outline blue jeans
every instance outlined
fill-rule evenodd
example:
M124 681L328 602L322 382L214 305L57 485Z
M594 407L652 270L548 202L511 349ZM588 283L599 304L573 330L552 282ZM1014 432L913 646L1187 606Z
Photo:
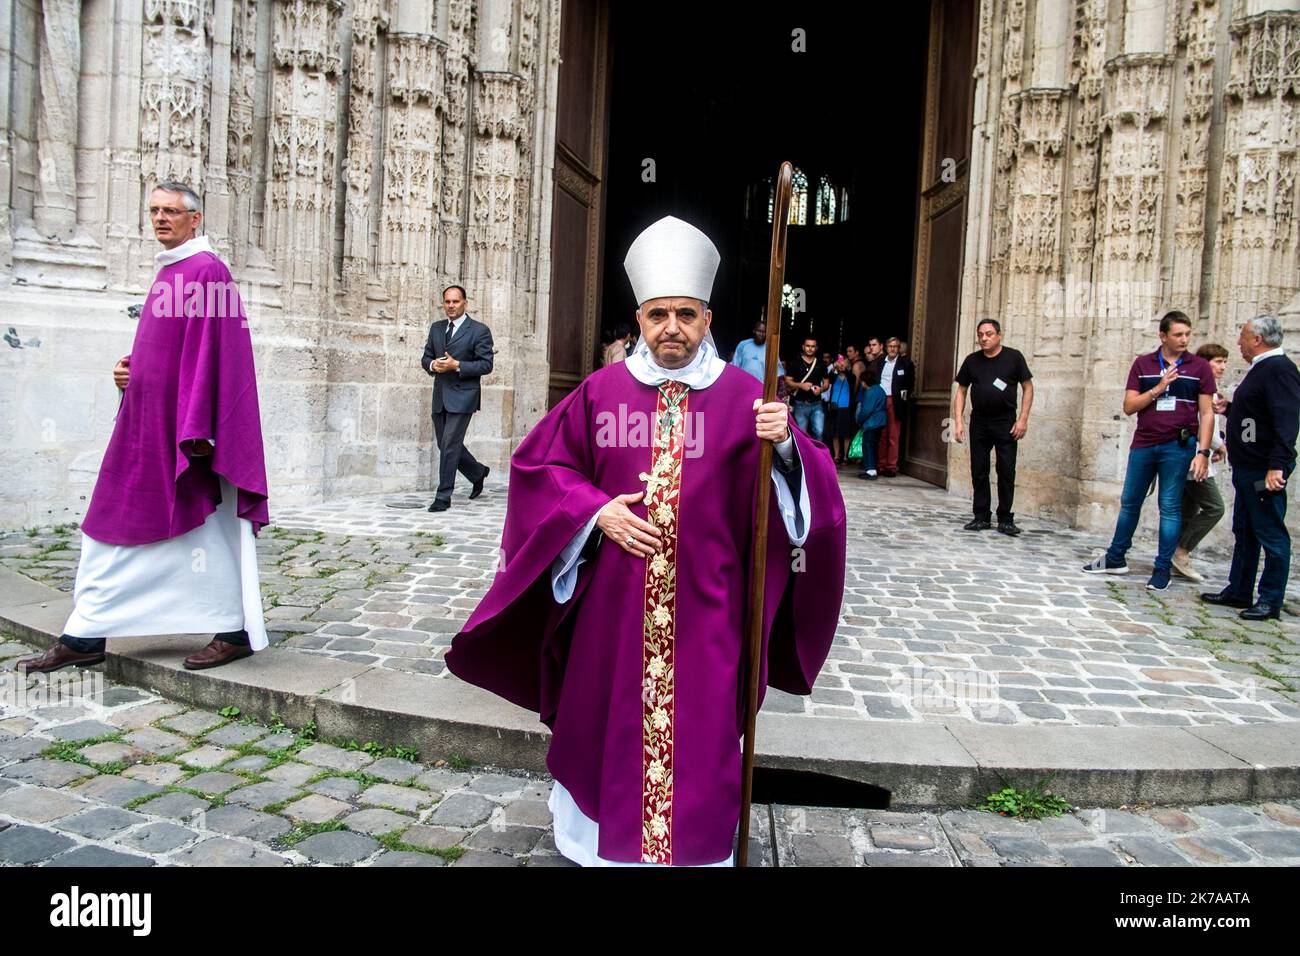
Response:
M878 428L863 429L861 473L875 472L878 467L878 460L879 442L882 429Z
M818 440L822 438L824 422L824 412L823 403L819 400L815 402L793 402L792 406L795 422L808 436Z
M1243 600L1252 601L1262 545L1265 556L1264 573L1259 579L1259 603L1279 607L1284 602L1290 564L1291 544L1285 521L1287 492L1262 494L1254 489L1254 482L1264 480L1265 470L1237 468L1231 473L1235 494L1232 528L1235 540L1227 592Z
M1132 538L1139 522L1142 506L1154 478L1159 477L1158 503L1160 515L1158 552L1154 565L1156 570L1169 571L1181 528L1181 502L1188 471L1198 445L1193 438L1181 447L1176 439L1159 445L1130 450L1119 515L1114 535L1106 556L1110 564L1122 563L1132 543Z

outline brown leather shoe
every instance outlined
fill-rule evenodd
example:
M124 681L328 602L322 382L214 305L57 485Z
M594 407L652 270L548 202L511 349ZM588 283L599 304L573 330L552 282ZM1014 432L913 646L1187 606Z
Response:
M204 649L184 659L183 666L187 669L206 669L220 666L245 657L250 656L254 653L251 647L244 645L232 644L215 637Z
M47 673L71 666L86 666L101 663L105 660L104 652L81 653L72 649L59 640L53 646L40 655L24 658L16 662L15 669L21 673Z

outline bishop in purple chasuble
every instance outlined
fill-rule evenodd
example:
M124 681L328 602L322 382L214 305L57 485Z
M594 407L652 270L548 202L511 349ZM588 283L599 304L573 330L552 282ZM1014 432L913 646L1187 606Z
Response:
M671 380L647 385L632 370L652 366L643 344L630 360L596 371L551 411L526 437L512 456L501 565L489 590L453 643L446 660L452 673L537 713L553 733L547 766L584 816L597 823L601 861L703 865L728 859L739 819L747 620L760 444L755 432L755 405L762 383L718 359L707 341L693 363L716 363L699 388ZM845 511L832 460L825 446L790 427L794 452L770 502L761 685L808 695L831 646L842 602L846 540ZM556 563L612 497L635 491L646 494L631 510L661 530L664 547L651 557L639 558L592 533L567 600L557 600Z

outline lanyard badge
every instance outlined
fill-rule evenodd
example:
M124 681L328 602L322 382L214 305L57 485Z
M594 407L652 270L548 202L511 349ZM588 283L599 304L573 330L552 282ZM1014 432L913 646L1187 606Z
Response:
M1167 390L1164 394L1157 398L1154 409L1158 412L1171 412L1177 410L1176 397ZM1162 377L1165 370L1166 362L1163 356L1163 351L1158 351L1157 356ZM1185 359L1185 356L1180 356L1174 364L1174 368L1179 368Z

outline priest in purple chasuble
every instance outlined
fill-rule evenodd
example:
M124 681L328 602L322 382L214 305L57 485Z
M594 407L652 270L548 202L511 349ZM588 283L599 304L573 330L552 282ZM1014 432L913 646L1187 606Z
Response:
M536 712L553 733L547 763L555 781L551 799L557 848L583 865L622 864L730 865L740 812L747 618L761 439L774 441L760 685L808 695L832 644L843 593L846 534L845 508L827 448L789 425L784 403L761 404L762 383L721 359L707 334L711 316L707 306L720 255L703 232L670 216L649 227L633 244L624 263L637 299L641 341L629 359L594 372L531 430L512 457L502 563L488 592L453 642L446 661L453 674Z
M212 642L183 662L188 669L219 666L268 646L259 591L254 535L268 521L267 486L251 338L242 304L231 274L197 230L202 220L200 197L185 183L163 182L149 196L149 215L162 250L156 256L158 271L140 315L132 350L113 371L122 399L82 529L82 545L74 592L74 607L59 641L43 654L17 662L20 672L45 672L103 661L106 638L166 634L213 634Z

